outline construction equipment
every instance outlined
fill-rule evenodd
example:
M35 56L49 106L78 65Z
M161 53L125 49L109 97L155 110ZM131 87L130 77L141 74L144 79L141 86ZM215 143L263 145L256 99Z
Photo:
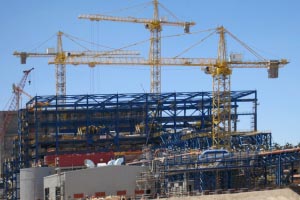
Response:
M54 58L55 61L56 71L55 75L56 79L56 95L66 95L66 64L65 62L67 58L74 57L86 57L90 58L97 57L102 57L109 56L107 57L116 56L131 55L136 56L134 55L139 55L139 52L135 51L116 50L106 51L99 51L95 52L91 51L80 51L82 52L64 51L63 49L62 36L67 34L60 31L57 34L57 50L51 48L47 49L47 53L38 52L40 53L32 52L20 52L16 51L12 54L21 58L21 64L26 64L26 61L28 57L47 57Z
M127 17L119 17L99 15L89 15L87 14L79 16L79 19L88 19L94 21L110 21L125 22L140 23L145 24L146 29L150 29L149 30L151 34L150 39L150 43L149 60L151 63L151 72L150 77L151 81L150 88L151 93L161 93L161 62L160 64L161 56L161 33L163 25L175 26L179 26L184 27L184 31L189 34L190 27L196 24L193 22L181 22L177 21L173 22L165 20L159 18L159 11L158 7L159 3L158 0L153 0L154 13L152 19L139 18Z
M57 34L57 51L50 49L45 53L40 53L22 52L18 52L16 51L12 54L21 58L21 64L26 64L26 61L27 57L55 57L56 63L56 94L59 95L65 95L66 93L66 66L64 62L65 57L65 52L63 52L62 39L62 35L63 33L59 31Z
M219 33L218 58L160 58L159 62L159 66L178 66L201 67L206 73L211 75L213 79L212 117L212 129L211 136L213 145L220 148L221 146L229 148L230 144L231 126L231 122L230 77L233 68L263 68L268 69L269 78L278 78L278 69L289 63L286 59L276 60L269 60L265 59L255 52L249 47L238 39L231 33L222 26L215 29L215 33ZM123 57L121 58L93 57L95 58L81 57L68 57L65 61L66 64L71 64L75 65L84 64L91 66L100 65L142 65L153 66L153 61L150 57L148 60L140 57L130 58ZM260 60L257 61L243 61L240 59L228 59L226 44L225 33L229 34L229 35L240 43ZM49 64L56 64L55 60L49 62Z
M2 125L1 123L0 132L0 141L3 141L4 135L10 122L12 118L12 112L16 111L20 109L20 101L21 95L26 83L26 81L30 73L34 68L30 68L32 69L22 71L24 74L18 85L13 84L13 94L10 100L10 103L7 112L4 116L4 119Z
M21 93L25 95L30 99L31 99L34 97L32 96L26 92L21 88L18 86L14 84L13 85L13 92L16 93L21 94Z

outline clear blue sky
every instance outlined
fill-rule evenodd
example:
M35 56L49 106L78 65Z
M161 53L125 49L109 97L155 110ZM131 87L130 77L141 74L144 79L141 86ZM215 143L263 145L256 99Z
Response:
M279 71L279 79L268 79L266 69L242 69L234 70L232 76L232 90L257 90L259 99L258 128L262 130L272 130L274 141L283 144L287 142L295 144L300 142L299 130L298 126L300 109L298 105L300 97L299 92L300 56L299 52L300 46L299 38L300 34L300 0L294 0L225 0L160 0L162 4L182 21L195 21L197 25L191 28L192 32L213 28L222 25L263 56L269 59L287 58L291 63ZM54 36L59 30L79 38L115 48L141 41L149 38L149 32L140 24L108 22L94 23L76 18L81 14L103 14L117 16L152 17L152 7L137 6L150 0L53 0L49 1L31 0L22 1L12 0L0 0L0 22L1 26L0 49L1 82L0 108L4 108L12 93L12 83L18 83L22 76L22 70L36 67L31 76L31 85L27 84L24 90L31 95L48 95L55 94L55 67L47 65L48 58L29 58L26 65L20 65L20 60L12 55L15 50L45 52L46 47L56 47L56 41ZM92 69L85 66L67 66L67 94L110 93L129 93L149 91L150 72L148 67L99 67ZM163 68L162 73L162 92L187 91L212 91L211 77L205 74L199 68ZM186 36L162 39L162 57L168 57L175 56L185 49L204 38L208 33L203 33ZM217 35L186 53L183 57L215 57L217 53ZM243 53L245 58L250 58L247 51L228 39L228 51L233 52ZM183 29L176 27L164 27L162 36L183 33ZM142 56L146 57L150 45L146 43L129 48L141 51ZM63 37L65 50L81 50L83 49ZM166 17L171 21L177 20L161 8L161 16ZM103 49L89 44L85 44L86 48ZM23 102L28 100L25 96Z

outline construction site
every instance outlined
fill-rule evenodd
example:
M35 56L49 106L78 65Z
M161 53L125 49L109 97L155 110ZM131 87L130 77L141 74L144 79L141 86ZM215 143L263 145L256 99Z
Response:
M23 75L19 83L13 85L13 95L7 110L1 112L1 151L2 199L20 200L123 199L189 198L193 199L246 199L245 195L264 198L269 194L279 195L288 194L285 198L298 199L300 191L300 146L275 146L272 137L272 131L258 131L259 114L258 109L258 90L242 90L232 91L230 78L234 69L244 69L267 71L268 78L278 78L280 69L289 64L289 60L264 58L223 26L219 26L209 30L209 36L218 35L218 46L215 58L161 57L161 33L164 26L175 26L183 29L184 34L191 34L191 29L196 23L192 21L170 21L160 17L160 8L166 8L157 0L150 1L153 11L153 18L122 17L97 14L82 14L77 17L82 21L87 20L98 23L104 21L142 24L150 34L150 46L148 58L141 57L138 51L122 48L105 51L67 51L63 49L63 37L73 37L61 31L56 34L56 48L50 48L45 52L13 51L13 55L20 59L21 64L33 63L36 57L48 58L48 65L55 65L56 87L56 94L42 95L37 94L33 96L27 93L25 88L28 78L35 68L31 67L23 71ZM150 92L135 93L92 94L68 94L66 90L66 65L85 65L92 68L100 66L150 66ZM198 67L211 78L212 91L178 92L161 92L161 68L166 66L171 67ZM227 52L227 36L235 41L249 53L257 60L244 60L242 54ZM29 98L25 105L21 105L21 95ZM251 128L245 131L244 124Z

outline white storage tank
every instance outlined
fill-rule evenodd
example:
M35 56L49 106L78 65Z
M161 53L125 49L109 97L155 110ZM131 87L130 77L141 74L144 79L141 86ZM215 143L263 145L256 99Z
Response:
M20 199L23 200L39 200L44 199L44 195L43 193L44 189L43 182L43 178L50 175L54 173L54 168L50 167L37 167L33 168L24 168L20 170Z

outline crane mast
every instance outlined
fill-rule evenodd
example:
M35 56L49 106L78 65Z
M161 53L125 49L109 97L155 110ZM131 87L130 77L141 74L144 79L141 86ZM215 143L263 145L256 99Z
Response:
M231 125L231 91L230 80L231 70L227 61L227 53L226 46L225 31L223 26L218 28L218 34L220 35L219 40L218 55L216 65L213 69L212 73L213 83L212 108L212 145L218 148L221 146L229 148L230 147ZM219 143L223 140L223 144Z
M151 81L150 92L153 93L161 93L161 67L160 63L161 55L161 34L162 28L160 23L159 23L158 2L159 1L155 0L153 1L154 5L154 11L153 22L148 25L148 27L151 33L150 44L150 52L149 58L152 63L151 68L151 72L150 77Z
M66 95L66 66L65 62L66 56L64 52L63 53L62 39L62 35L63 33L59 31L57 34L57 47L56 66L56 95Z
M124 22L141 23L145 24L145 26L150 32L150 46L148 59L149 59L151 69L150 76L150 89L151 93L161 93L161 33L163 25L176 26L180 26L184 27L184 30L187 34L189 31L189 27L196 24L193 22L189 22L167 21L159 18L159 11L158 7L159 3L158 0L153 0L153 4L154 10L152 19L139 18L129 17L119 17L99 15L81 15L77 18L82 19L88 19L92 21L111 21Z

